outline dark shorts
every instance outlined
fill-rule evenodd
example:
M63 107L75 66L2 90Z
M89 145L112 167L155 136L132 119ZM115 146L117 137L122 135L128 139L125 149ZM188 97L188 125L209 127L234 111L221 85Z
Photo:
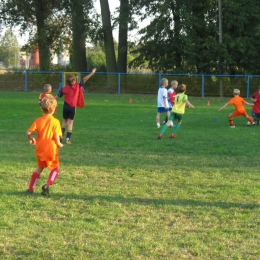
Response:
M169 120L173 120L171 121L177 120L178 122L182 121L183 115L184 114L180 114L172 112L170 116Z
M260 119L260 114L258 113L256 113L252 112L252 117L258 119Z
M66 119L74 120L75 115L75 111L76 111L75 107L71 107L68 103L64 102L63 111L63 118Z

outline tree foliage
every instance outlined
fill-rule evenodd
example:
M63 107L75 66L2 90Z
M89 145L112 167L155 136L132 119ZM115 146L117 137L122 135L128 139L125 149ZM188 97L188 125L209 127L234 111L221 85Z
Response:
M157 71L200 73L219 73L223 72L232 73L260 73L260 66L258 59L260 48L257 42L259 42L260 8L256 0L249 1L239 0L235 1L225 0L223 2L222 18L223 22L223 43L219 43L218 10L218 6L217 1L207 0L196 1L186 0L153 1L141 0L136 2L135 9L145 11L141 14L141 20L146 18L147 16L151 17L151 24L140 30L141 37L138 44L139 48L134 51L139 53L139 57L134 60L133 64L137 66L148 60L150 69Z
M17 67L19 60L19 47L17 39L12 30L10 28L6 30L3 36L0 41L0 60L6 68L13 67Z

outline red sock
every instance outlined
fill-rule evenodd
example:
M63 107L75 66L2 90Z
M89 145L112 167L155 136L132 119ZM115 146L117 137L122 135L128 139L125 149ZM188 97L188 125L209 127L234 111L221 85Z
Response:
M47 183L48 186L51 186L55 181L58 177L59 173L59 170L56 168L52 170L49 175Z
M36 187L37 182L40 177L40 174L36 172L33 172L31 176L31 179L29 185L29 190L34 191L35 185Z
M234 123L233 120L231 116L228 117L228 119L231 127L232 125L233 127Z

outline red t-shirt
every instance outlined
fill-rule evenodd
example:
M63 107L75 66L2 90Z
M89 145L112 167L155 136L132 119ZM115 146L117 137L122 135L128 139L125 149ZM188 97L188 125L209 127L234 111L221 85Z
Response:
M260 94L259 92L255 92L252 97L252 98L257 100L254 102L254 107L253 105L252 111L257 114L260 114Z
M70 105L72 107L83 107L84 105L84 100L83 89L81 84L77 82L73 85L67 85L62 88L62 93L64 96L64 101ZM83 100L83 106L82 103L82 98ZM79 101L80 98L80 102ZM78 104L80 103L80 105Z

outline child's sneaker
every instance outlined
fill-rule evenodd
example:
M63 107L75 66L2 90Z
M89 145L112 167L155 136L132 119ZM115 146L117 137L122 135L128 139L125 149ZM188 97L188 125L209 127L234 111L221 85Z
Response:
M175 134L171 134L170 137L171 138L176 138L176 135Z
M46 184L45 183L42 187L42 190L41 195L46 196L50 195L49 194L49 186Z
M35 192L29 189L27 189L25 193L28 194L33 194Z
M162 134L158 134L157 140L158 139L162 139Z
M230 126L230 128L235 128L235 125L231 125L233 126Z

